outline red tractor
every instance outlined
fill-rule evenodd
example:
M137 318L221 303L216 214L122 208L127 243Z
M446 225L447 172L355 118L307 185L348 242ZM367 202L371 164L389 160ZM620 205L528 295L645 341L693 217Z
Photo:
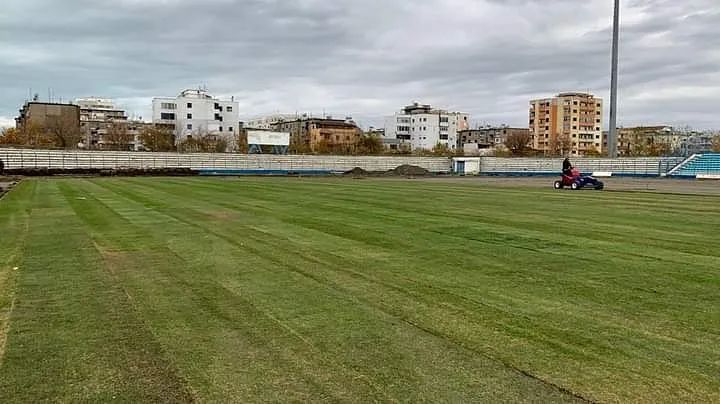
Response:
M596 190L600 190L604 189L604 183L591 176L583 176L575 167L571 171L570 175L564 174L562 175L562 179L554 182L554 189L561 189L568 187L573 190L577 190L585 188L592 188Z

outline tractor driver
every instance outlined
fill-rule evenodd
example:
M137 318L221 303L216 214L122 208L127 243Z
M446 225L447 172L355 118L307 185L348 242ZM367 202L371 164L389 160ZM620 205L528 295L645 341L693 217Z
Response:
M573 167L569 159L570 158L565 158L565 159L563 162L563 174L567 176L571 176L572 174Z

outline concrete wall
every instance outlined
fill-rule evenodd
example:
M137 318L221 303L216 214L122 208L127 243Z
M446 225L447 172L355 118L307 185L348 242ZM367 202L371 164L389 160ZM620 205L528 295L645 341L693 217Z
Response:
M260 173L267 171L279 172L290 171L343 172L359 167L368 171L387 171L404 164L420 166L434 173L449 173L451 169L451 160L447 158L425 157L349 156L253 155L231 154L216 154L194 153L190 154L95 151L56 151L0 148L0 157L5 163L6 169L36 168L70 169L81 168L98 168L102 169L123 168L188 168L197 170L236 171L250 171Z
M284 171L343 172L359 167L368 171L387 171L404 164L420 166L434 173L450 173L453 167L452 159L440 157L341 156L265 155L215 154L195 153L189 154L95 151L58 151L23 149L0 148L0 157L5 163L6 169L37 168L70 169L81 168L188 168L196 170L235 171L247 171L260 174L264 171L271 171L280 174ZM572 159L573 164L584 173L608 172L614 175L662 176L682 162L682 158L663 158L632 158L612 159L582 158ZM559 175L562 167L562 159L530 158L505 158L483 157L479 158L462 158L471 162L466 169L468 173L475 171L475 164L479 163L480 175Z

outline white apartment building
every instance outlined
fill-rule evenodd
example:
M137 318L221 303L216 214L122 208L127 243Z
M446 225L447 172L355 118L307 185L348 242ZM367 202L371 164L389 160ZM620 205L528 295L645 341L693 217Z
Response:
M391 117L385 118L385 139L397 139L400 147L408 147L412 150L430 150L439 144L444 145L453 151L457 146L458 132L469 129L469 114L434 109L429 105L423 105L416 102L411 105L407 106L400 112Z
M223 101L209 95L205 89L192 89L181 92L176 98L153 98L153 123L170 124L174 125L176 138L178 142L203 132L225 138L230 144L239 129L239 103L234 101Z
M296 114L281 114L277 113L279 114L275 114L264 116L256 117L249 120L245 123L244 127L248 129L267 130L273 130L273 125L285 122L294 121L301 118Z

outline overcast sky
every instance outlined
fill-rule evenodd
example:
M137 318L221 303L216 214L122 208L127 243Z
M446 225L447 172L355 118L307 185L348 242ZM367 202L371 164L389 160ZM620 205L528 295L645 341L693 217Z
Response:
M527 126L528 100L564 91L590 91L608 101L610 62L612 0L112 0L2 0L0 7L0 124L8 125L32 90L45 100L51 87L56 98L71 99L86 96L111 97L131 112L149 119L152 96L175 96L180 90L205 85L215 95L239 99L242 119L275 112L351 115L364 125L382 125L382 118L414 100L471 114L474 122ZM720 128L720 0L623 0L620 123L626 126L642 124L691 125L698 128Z

